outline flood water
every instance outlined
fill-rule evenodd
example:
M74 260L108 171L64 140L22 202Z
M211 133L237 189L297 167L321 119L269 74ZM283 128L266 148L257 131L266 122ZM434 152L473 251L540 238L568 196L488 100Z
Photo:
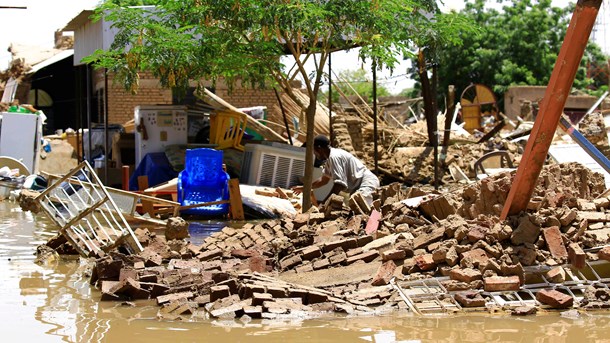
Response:
M166 321L156 318L158 307L151 301L141 301L134 303L100 302L100 292L89 285L87 277L83 275L84 267L77 258L64 259L41 266L34 263L36 246L53 236L56 229L42 214L36 215L23 211L11 201L0 202L0 342L201 342L205 341L220 342L470 342L610 342L610 312L582 313L579 319L562 318L557 312L525 317L513 317L503 314L475 313L433 317L419 317L408 314L361 317L334 317L321 319L284 321L254 320L249 322L205 320ZM212 223L198 226L199 234L213 227Z

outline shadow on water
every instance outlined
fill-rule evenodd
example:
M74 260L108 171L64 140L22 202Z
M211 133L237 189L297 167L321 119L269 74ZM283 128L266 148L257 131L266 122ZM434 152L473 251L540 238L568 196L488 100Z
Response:
M226 226L230 226L230 222L214 221L189 221L189 226L190 240L192 244L198 245L202 244L205 239L214 233L222 230Z
M206 220L188 219L189 227L190 239L189 239L191 243L197 245L201 245L205 239L213 234L213 233L221 231L225 227L231 227L237 229L242 228L244 224L249 223L255 224L264 222L261 220L235 221L228 220L226 221L220 220Z

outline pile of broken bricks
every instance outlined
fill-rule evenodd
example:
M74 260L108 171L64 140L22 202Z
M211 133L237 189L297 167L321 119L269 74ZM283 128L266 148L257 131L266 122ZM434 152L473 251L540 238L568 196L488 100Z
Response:
M604 283L591 283L580 299L575 299L561 287L570 268L581 269L590 261L610 260L610 247L604 247L610 239L610 198L600 196L604 190L603 178L578 164L562 164L544 167L528 211L501 221L495 213L506 198L512 178L509 173L494 176L450 194L426 193L416 188L405 189L396 184L381 188L370 214L355 214L345 205L342 197L332 197L320 207L294 217L246 224L241 228L226 227L206 238L200 246L188 242L188 224L180 218L171 218L163 236L146 229L136 229L136 235L145 250L135 256L112 252L94 262L91 283L101 288L103 300L157 299L161 318L176 318L187 315L197 318L234 318L244 316L255 318L273 318L326 315L330 312L361 314L408 309L390 281L404 282L434 278L464 307L487 308L491 294L518 291L531 281L543 276L551 282L547 288L535 291L537 302L551 308L579 307L588 309L610 307L610 292ZM400 201L420 196L422 201L414 203ZM520 314L534 312L528 309L514 312Z

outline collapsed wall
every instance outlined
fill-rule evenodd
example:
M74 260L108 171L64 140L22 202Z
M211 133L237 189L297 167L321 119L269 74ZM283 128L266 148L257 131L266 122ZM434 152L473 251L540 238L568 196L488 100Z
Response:
M604 246L609 242L610 198L599 196L604 189L602 177L577 164L560 164L545 167L527 212L502 221L497 217L513 177L509 173L489 178L450 194L424 194L417 188L403 188L397 184L383 187L378 194L375 208L370 215L354 214L345 206L341 197L332 197L316 211L300 214L295 217L247 224L240 228L227 227L213 234L198 246L173 236L166 237L145 229L137 229L136 236L145 249L139 255L129 256L114 252L94 262L91 284L101 287L102 300L155 299L160 306L159 315L165 319L188 315L195 318L232 318L244 316L254 318L278 318L326 315L330 312L368 313L406 309L404 302L391 285L391 280L418 280L436 278L464 306L486 306L486 297L495 292L517 291L533 278L543 276L558 285L565 281L568 268L582 268L592 260L610 260L610 249ZM557 308L569 303L565 293L539 290L540 302ZM590 289L580 306L606 306L601 292Z

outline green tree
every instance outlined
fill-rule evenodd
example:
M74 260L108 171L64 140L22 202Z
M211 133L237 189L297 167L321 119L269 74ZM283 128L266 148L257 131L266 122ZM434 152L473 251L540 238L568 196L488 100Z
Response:
M504 5L501 11L485 7L486 0L476 0L468 3L461 13L481 27L482 31L478 36L469 33L460 35L464 44L458 49L444 47L438 50L438 72L439 88L443 93L449 85L455 85L459 95L470 83L481 83L492 87L501 100L504 91L511 85L547 85L564 37L574 6L560 8L552 6L551 0L517 0L513 1L499 0ZM590 42L585 55L589 62L597 65L606 61L596 45ZM587 60L583 59L582 69L578 74L574 84L575 88L599 84L587 79L586 67ZM415 75L416 71L412 69L411 74Z
M118 32L110 50L97 52L86 60L115 73L116 77L128 89L136 92L140 72L149 71L159 78L162 86L185 90L191 80L217 80L222 77L230 86L238 82L255 87L279 87L305 109L307 122L307 146L304 185L304 194L310 194L313 168L313 125L317 99L326 62L331 51L361 46L360 59L372 59L377 67L393 69L399 58L410 53L409 48L417 26L430 24L435 18L426 14L433 1L425 0L373 0L369 1L333 0L157 0L155 9L121 7L123 1L105 1L98 9L97 13L113 23ZM310 100L309 104L302 104L294 94L290 81L298 77L303 78ZM291 66L282 66L279 57L285 54L293 55L295 63ZM305 61L314 61L315 68L310 74L305 67ZM307 210L311 205L309 197L304 196L302 209Z

